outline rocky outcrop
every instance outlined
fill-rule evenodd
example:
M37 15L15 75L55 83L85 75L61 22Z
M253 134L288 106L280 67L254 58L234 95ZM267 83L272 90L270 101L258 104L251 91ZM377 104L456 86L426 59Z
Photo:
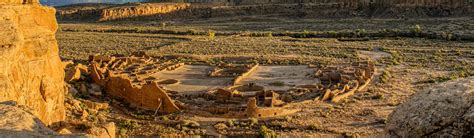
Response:
M232 0L228 1L216 0L201 1L191 0L179 0L180 3L137 3L118 5L113 6L85 5L80 7L74 6L59 7L58 18L62 20L93 20L104 21L130 19L148 20L184 18L199 18L222 17L234 16L257 15L287 16L294 17L312 17L323 18L346 17L379 17L383 18L428 17L471 16L474 14L473 6L474 2L464 1L442 0L328 0L274 0L270 1L250 0ZM174 0L167 0L170 2L178 2Z
M73 4L88 3L114 3L118 4L119 3L136 2L141 2L146 0L45 0L41 2L44 4L54 6L69 5Z
M31 109L25 106L19 105L13 101L8 101L0 103L0 137L4 138L4 137L8 138L21 137L56 137L60 136L67 137L85 137L85 134L73 134L69 133L68 135L63 135L54 131L46 126L40 119L31 114ZM91 134L90 134L86 136L96 136ZM111 132L115 132L115 130L111 130ZM111 128L115 128L113 125ZM108 127L104 127L105 129Z
M0 4L38 4L39 2L39 0L2 0L1 2L0 0Z
M419 137L423 136L432 137L468 137L474 135L474 77L467 78L446 82L425 90L413 96L411 99L397 107L397 109L390 115L387 126L387 130L394 135L404 137Z
M26 136L30 135L33 136L57 135L57 133L45 126L39 119L28 112L28 108L14 105L17 103L11 101L7 101L9 102L0 103L0 131L0 137L14 136L18 136L19 132L24 133L25 137Z
M15 101L20 105L24 105L32 109L32 113L47 125L59 122L65 119L64 98L65 87L64 86L64 75L63 66L58 54L58 46L55 37L55 33L57 29L57 25L55 17L55 9L48 7L44 7L37 4L39 0L9 0L0 2L0 97L0 101L7 101L11 100Z

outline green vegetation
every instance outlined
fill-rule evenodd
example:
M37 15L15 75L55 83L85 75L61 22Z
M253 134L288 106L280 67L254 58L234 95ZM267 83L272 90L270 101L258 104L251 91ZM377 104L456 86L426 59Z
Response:
M280 81L276 81L271 83L268 85L275 86L285 86L285 82Z
M454 72L449 74L445 76L442 76L427 80L427 81L424 82L429 83L438 83L447 81L452 80L456 80L454 79L469 77L474 75L463 71L458 71L460 72Z
M119 128L122 128L130 130L131 129L135 129L141 126L135 121L131 120L121 120L118 124Z
M383 83L387 83L392 77L392 76L390 72L391 71L386 70L385 69L380 77L380 82Z
M209 29L208 34L209 39L213 40L214 38L215 40L216 33L214 31L210 30Z
M229 119L227 122L227 126L232 127L236 124L236 120L234 119Z
M368 86L370 92L354 95L352 100L360 102L346 102L315 111L311 110L302 112L312 112L304 115L313 115L329 120L327 124L334 123L335 116L341 116L351 118L351 114L340 114L340 111L347 111L354 104L365 102L361 100L371 100L379 106L378 102L399 101L400 97L395 96L391 91L405 85L406 77L410 77L417 81L425 83L434 83L472 76L474 72L472 58L474 46L471 41L455 42L450 40L460 40L460 35L467 30L459 25L452 26L451 22L459 20L434 22L421 19L417 21L379 20L351 20L341 19L336 21L322 19L314 20L304 21L270 22L268 26L255 25L255 22L204 21L187 23L177 23L169 24L165 22L158 23L132 22L134 23L123 22L76 24L61 24L61 31L57 34L62 59L85 61L90 54L109 54L127 55L136 51L146 51L148 55L160 58L177 57L176 61L188 63L208 64L243 63L259 63L263 65L303 65L312 64L318 66L334 65L356 61L360 61L357 55L361 50L376 53L388 52L392 57L384 57L376 61L377 68L385 69L379 77L380 84ZM277 118L274 124L266 120L260 120L253 118L246 120L230 120L220 122L214 125L218 132L224 134L247 132L251 130L253 134L257 133L262 137L276 137L275 131L327 131L325 123L309 125L306 121L307 116L301 116L297 115ZM136 120L117 120L117 133L122 136L139 133L135 130L145 128L151 130L160 135L164 132L183 133L190 134L203 127L199 122L178 117L181 113L158 117L161 122L173 123L166 125L167 130L162 130L165 126L152 126L146 123L154 121L154 117L134 110L133 113L126 113ZM289 85L282 81L276 81L268 84L274 86L284 86ZM87 119L94 122L99 119L92 113ZM117 105L128 108L128 104L121 101ZM435 36L426 36L427 32L434 32ZM349 41L341 41L340 37L348 38ZM436 76L425 80L419 80L429 76ZM443 32L448 25L450 32ZM307 127L289 128L296 125ZM417 89L416 83L410 88ZM306 77L311 77L313 73L308 73ZM84 94L77 97L88 98ZM88 126L79 126L81 130ZM403 84L395 84L395 80ZM473 21L460 20L469 23ZM81 109L86 105L80 104Z
M320 127L314 124L310 124L312 125L309 125L307 129L310 130L316 131L320 131L321 130Z
M250 126L258 125L259 122L257 118L250 118L249 121Z
M267 138L272 138L277 137L275 132L272 130L268 128L264 125L262 125L261 127L260 125L259 132L260 137Z
M385 97L383 93L377 93L371 97L373 98L371 99L384 99Z
M417 26L416 24L413 28L413 33L416 33L414 34L419 35L422 31L421 26L417 24Z

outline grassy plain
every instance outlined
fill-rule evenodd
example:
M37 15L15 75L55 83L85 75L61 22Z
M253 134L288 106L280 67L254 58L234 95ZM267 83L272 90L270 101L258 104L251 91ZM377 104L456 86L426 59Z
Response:
M388 116L396 106L421 89L436 83L474 75L474 41L449 41L441 39L432 39L413 37L388 37L370 38L366 40L343 41L339 38L298 38L287 36L274 36L273 34L288 32L338 32L342 31L363 32L373 32L386 29L393 30L419 30L425 32L452 33L474 36L474 20L463 18L405 20L404 19L293 19L262 17L235 17L204 20L193 20L157 22L131 22L89 23L69 22L60 24L60 30L57 35L61 57L66 60L75 60L80 61L87 60L88 55L97 54L121 54L126 55L138 51L145 51L152 56L171 56L178 57L187 62L201 61L213 64L222 63L251 62L258 62L262 64L280 65L335 64L359 60L364 57L371 58L376 61L376 65L379 70L380 81L370 86L368 92L358 93L351 97L341 104L324 103L319 102L295 104L295 108L299 108L303 111L291 116L259 120L267 128L286 135L323 135L343 134L347 136L362 135L370 135L377 136L384 132L384 126ZM209 133L234 134L256 134L262 127L238 125L230 127L228 121L196 117L187 112L176 115L168 115L160 118L183 118L194 121L198 121ZM133 121L142 127L132 127L127 133L137 135L156 135L164 133L183 133L183 130L157 123L150 120L134 117ZM214 125L221 121L231 128L220 130ZM250 35L240 35L247 33L256 33L265 34L258 37ZM156 31L150 34L150 30L168 30L163 33ZM216 127L216 132L210 131L207 127ZM218 35L227 33L231 35Z

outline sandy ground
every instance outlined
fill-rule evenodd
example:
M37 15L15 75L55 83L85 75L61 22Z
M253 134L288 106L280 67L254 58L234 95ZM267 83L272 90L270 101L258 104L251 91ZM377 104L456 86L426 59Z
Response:
M213 68L210 66L190 65L186 65L182 67L173 71L162 71L152 75L161 80L172 79L180 80L175 84L165 85L161 85L166 89L177 91L182 93L205 92L212 89L221 88L228 86L231 82L233 78L212 78L207 76L207 73Z
M240 84L244 84L253 83L264 87L269 90L286 90L295 86L300 85L304 85L316 83L321 80L314 78L314 68L309 68L305 65L300 65L298 66L259 66L255 72L241 81ZM276 82L284 82L284 86L276 86L270 84Z
M286 90L293 87L298 85L302 85L311 84L319 82L319 79L313 78L314 74L314 69L310 68L304 65L298 66L259 66L256 71L239 83L242 84L255 83L258 85L265 86L266 89L273 90ZM174 71L162 71L153 75L160 80L175 79L179 81L177 84L162 85L164 88L182 93L205 92L209 90L226 87L232 82L232 78L228 77L212 78L207 76L207 74L212 68L211 66L197 65L186 65ZM276 82L284 82L284 86L275 86L270 84Z
M376 60L386 57L391 57L391 54L384 52L380 51L377 49L373 51L366 51L362 50L358 51L358 53L359 57L367 59L367 58L371 58L372 60Z

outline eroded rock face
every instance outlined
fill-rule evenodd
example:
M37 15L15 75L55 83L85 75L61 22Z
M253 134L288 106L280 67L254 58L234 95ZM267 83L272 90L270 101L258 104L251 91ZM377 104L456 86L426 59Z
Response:
M155 3L157 4L149 3L144 3L146 4L141 4L130 6L114 7L106 9L101 10L101 16L99 20L99 21L103 21L119 19L134 17L144 16L148 16L158 14L168 14L177 11L185 9L191 6L187 3Z
M0 97L0 101L7 101L11 100L15 101L20 105L25 105L34 110L31 112L47 125L50 125L65 119L64 98L65 87L64 86L64 73L62 64L58 54L58 46L55 37L55 33L57 29L57 25L55 17L55 9L38 5L38 0L7 0L0 3Z
M387 130L393 135L405 137L418 137L422 136L435 137L455 137L472 136L474 133L474 83L474 77L446 82L425 90L415 95L409 100L401 105L390 115L388 124L387 125Z

